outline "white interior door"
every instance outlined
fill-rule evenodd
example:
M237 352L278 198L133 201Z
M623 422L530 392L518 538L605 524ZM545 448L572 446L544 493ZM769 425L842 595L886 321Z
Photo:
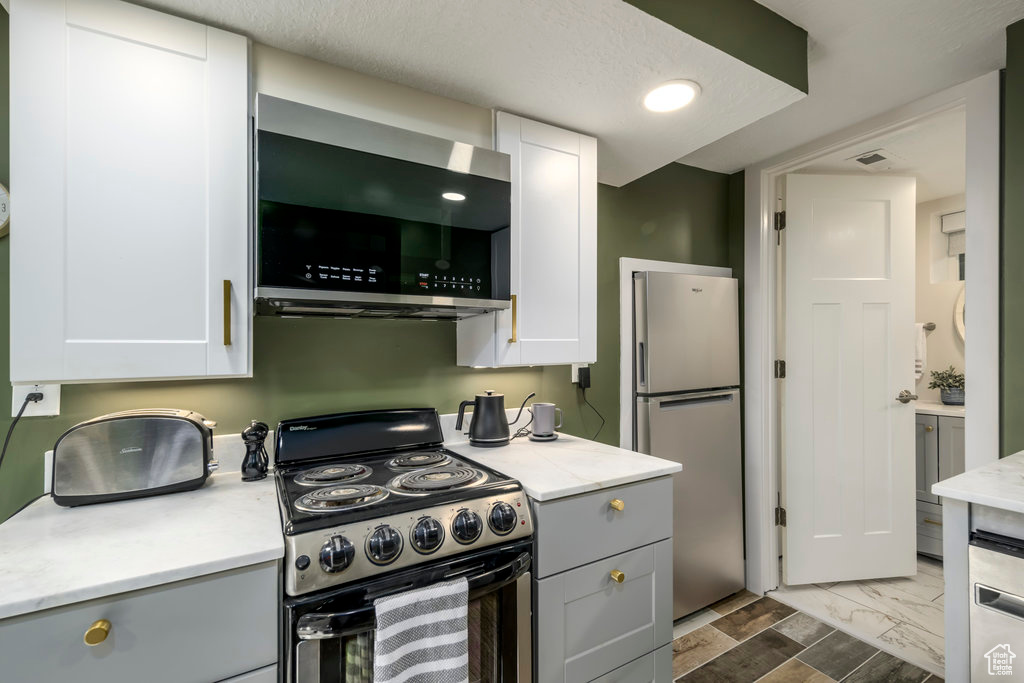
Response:
M913 178L793 174L786 177L786 376L782 493L788 524L783 530L783 580L787 585L909 575L915 574L915 481L914 404L896 401L900 390L914 390L914 299L915 182Z

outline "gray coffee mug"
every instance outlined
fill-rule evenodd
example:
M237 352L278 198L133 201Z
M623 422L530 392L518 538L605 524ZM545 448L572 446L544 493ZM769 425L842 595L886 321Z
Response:
M532 431L535 436L545 437L553 434L555 429L562 427L562 411L553 403L534 403L530 405L533 413L533 418ZM558 424L555 424L555 414L557 410L558 416Z

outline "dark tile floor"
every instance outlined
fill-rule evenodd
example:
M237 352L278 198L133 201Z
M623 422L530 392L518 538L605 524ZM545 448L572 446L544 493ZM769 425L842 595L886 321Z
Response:
M756 599L745 590L712 606L722 617L676 639L673 646L673 676L677 682L750 683L827 683L839 681L846 683L945 683L941 678L846 634L768 597Z

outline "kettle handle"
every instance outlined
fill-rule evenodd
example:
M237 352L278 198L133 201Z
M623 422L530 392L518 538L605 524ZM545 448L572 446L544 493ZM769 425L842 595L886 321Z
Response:
M475 407L475 401L467 400L461 402L455 427L456 431L461 431L462 429L465 412L466 407L471 405Z

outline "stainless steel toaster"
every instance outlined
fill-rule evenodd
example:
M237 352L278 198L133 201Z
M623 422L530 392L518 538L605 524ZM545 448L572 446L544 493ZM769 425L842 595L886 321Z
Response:
M53 454L52 495L58 505L72 506L142 497L194 489L202 486L209 474L218 467L213 457L213 423L194 411L170 409L147 409L117 412L95 418L72 427L57 440Z

